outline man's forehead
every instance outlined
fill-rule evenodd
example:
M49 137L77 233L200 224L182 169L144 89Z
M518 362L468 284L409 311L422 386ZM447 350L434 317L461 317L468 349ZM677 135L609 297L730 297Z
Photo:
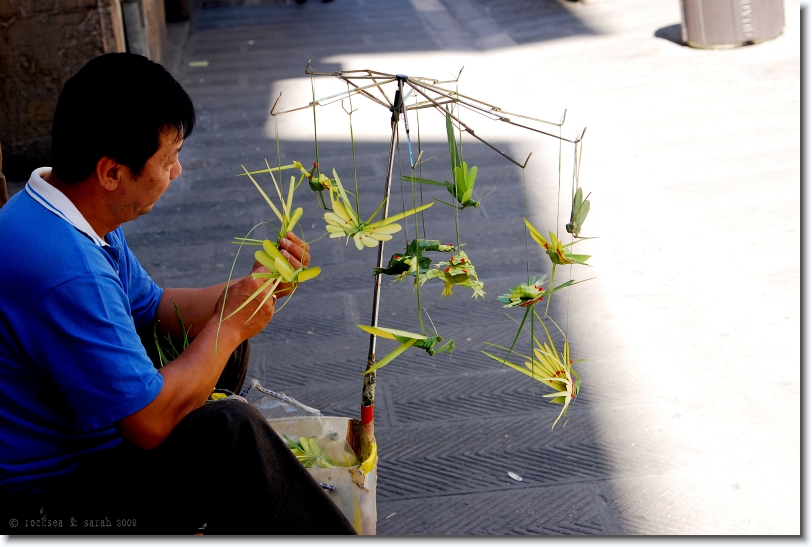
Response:
M169 128L162 132L160 141L161 143L161 147L175 152L180 151L184 142L183 134L178 130L174 128Z

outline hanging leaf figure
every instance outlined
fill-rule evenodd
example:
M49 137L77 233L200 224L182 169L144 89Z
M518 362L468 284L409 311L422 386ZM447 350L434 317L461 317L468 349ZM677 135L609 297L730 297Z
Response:
M327 223L326 229L330 234L330 238L347 237L347 243L351 237L360 251L365 247L376 247L380 241L390 241L393 235L402 229L400 225L393 223L396 221L431 207L433 202L386 218L375 222L371 222L381 209L385 203L384 201L367 221L362 222L352 206L337 174L333 168L335 191L330 193L332 210L325 213L324 218Z
M590 209L590 203L588 198L591 193L587 195L587 199L583 199L583 193L582 188L578 187L574 196L573 201L570 219L570 222L566 224L566 231L575 237L579 238L583 223Z
M455 248L453 244L444 245L438 240L414 239L406 248L405 254L393 254L388 264L385 268L374 268L374 275L382 274L389 275L397 275L395 281L401 280L407 275L416 275L418 264L421 271L428 271L431 265L431 260L428 256L423 256L423 252L429 251L450 252L454 252Z
M475 269L464 251L460 250L450 258L449 262L439 262L435 268L428 270L425 274L421 274L419 280L421 284L430 279L439 278L443 280L445 284L442 296L447 297L452 295L452 287L456 285L470 287L473 291L473 298L486 296L483 289L484 284L478 280Z
M323 195L324 190L330 190L332 186L332 181L321 172L317 173L319 166L317 162L313 162L313 168L308 172L300 162L294 160L293 165L301 171L303 178L307 178L309 186L313 191L317 193L317 199L319 203L319 207L326 210L327 208Z
M392 255L386 267L376 268L373 269L373 275L378 275L380 274L397 276L394 281L401 280L407 275L414 275L419 264L420 269L424 271L429 269L431 265L431 258L423 256L416 256L396 253Z
M557 265L574 264L579 264L589 266L586 262L590 257L590 255L573 254L564 250L577 242L573 242L565 245L564 246L551 230L549 233L550 239L549 243L540 233L527 219L523 219L526 225L532 238L543 248L553 263L551 277L551 284L553 283ZM549 299L546 307L549 308Z
M372 367L365 371L365 375L386 365L410 347L423 349L432 356L439 353L451 352L454 348L454 341L450 340L439 348L435 350L436 345L444 340L442 337L437 335L430 337L420 334L400 330L381 327L374 327L363 325L357 325L364 331L377 336L398 341L400 345Z
M544 290L543 283L546 278L546 274L542 274L537 280L533 275L527 283L522 283L518 286L510 288L510 293L498 296L497 299L506 304L502 307L509 308L517 306L525 308L525 312L519 324L519 328L507 353L505 360L510 356L521 333L528 316L538 302L543 301L544 297L549 295L565 287L575 284L574 280L569 280L552 289ZM531 316L531 336L534 336L534 325L533 316Z
M405 176L401 178L407 181L444 187L456 200L460 207L438 199L441 203L462 209L469 207L479 208L480 203L472 198L478 167L473 166L469 169L467 163L462 160L462 156L455 139L454 128L451 122L451 118L447 109L446 118L447 139L451 161L451 169L455 183L415 177Z
M580 378L572 365L583 360L571 361L569 343L565 336L563 351L558 352L548 329L543 320L534 310L533 314L541 324L547 336L547 342L541 343L536 337L532 336L535 346L532 357L521 355L527 360L522 367L490 353L483 351L484 354L554 389L555 393L547 394L542 397L551 399L550 403L562 404L563 408L554 422L553 429L561 417L566 415L569 405L576 397L580 389ZM503 349L508 349L498 345L488 343L489 345Z
M550 290L545 290L542 285L546 278L546 274L542 274L538 279L534 276L531 276L528 282L510 288L510 293L498 296L497 299L506 304L502 307L508 308L516 306L525 307L529 307L544 299L544 297L558 290L573 284L575 280L570 280Z

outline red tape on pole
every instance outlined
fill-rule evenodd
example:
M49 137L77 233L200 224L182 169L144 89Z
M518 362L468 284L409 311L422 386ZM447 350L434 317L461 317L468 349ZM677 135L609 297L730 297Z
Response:
M374 418L374 406L370 405L371 406L361 406L361 424L365 425L373 422Z

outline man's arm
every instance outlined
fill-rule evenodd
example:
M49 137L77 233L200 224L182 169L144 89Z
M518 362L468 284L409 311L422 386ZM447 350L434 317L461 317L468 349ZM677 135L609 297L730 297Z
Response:
M226 282L205 288L188 289L184 288L165 288L154 318L158 321L158 329L161 334L171 333L174 337L181 338L183 335L173 303L177 305L190 338L196 338L208 321L212 318L216 304L226 286ZM289 231L279 244L279 249L295 269L309 265L310 257L308 244ZM290 288L281 284L277 289L277 298L289 294ZM226 299L238 298L229 291ZM260 264L255 262L251 272L256 271ZM238 280L232 280L232 285ZM262 300L256 300L257 305Z
M247 306L221 324L218 333L219 311L223 304L222 294L214 309L218 313L210 314L210 318L190 345L177 358L160 369L159 373L163 376L163 385L157 397L142 409L120 420L116 425L121 435L134 444L145 449L155 448L165 440L182 418L205 402L215 385L231 353L243 341L260 332L273 316L276 297L270 298L250 320L255 308ZM259 288L262 282L247 276L236 281L230 288L224 315L227 316L237 308L241 302Z
M225 319L262 285L263 281L248 275L230 283L225 306L223 301L225 284L199 289L166 289L156 313L156 319L179 335L180 329L172 302L177 303L185 324L191 326L192 343L174 360L163 367L159 372L163 377L163 386L157 397L148 405L118 422L117 427L122 436L140 448L151 449L161 444L183 417L203 404L213 389L230 355L239 344L261 331L272 318L276 297L270 298L252 318L256 307L265 298L263 293L255 299L256 304L245 307L229 319ZM289 232L279 247L296 268L310 260L307 244ZM252 271L267 272L261 265L255 263ZM224 321L219 326L220 308L224 308Z

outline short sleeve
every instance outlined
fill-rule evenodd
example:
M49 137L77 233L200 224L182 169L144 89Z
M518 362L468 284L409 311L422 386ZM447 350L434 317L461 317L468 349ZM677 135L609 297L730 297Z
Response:
M130 309L130 301L119 280L111 275L86 274L72 279L54 288L40 298L29 313L35 316L21 323L19 335L25 347L31 348L31 358L59 387L67 405L75 415L78 431L90 431L105 427L143 408L157 396L163 386L163 379L149 359L139 339ZM26 330L28 325L36 325L35 330Z
M133 320L137 329L150 322L154 317L162 296L163 290L157 286L141 265L137 258L127 245L122 229L120 228L113 232L115 238L110 238L120 254L118 259L121 281L126 291Z

